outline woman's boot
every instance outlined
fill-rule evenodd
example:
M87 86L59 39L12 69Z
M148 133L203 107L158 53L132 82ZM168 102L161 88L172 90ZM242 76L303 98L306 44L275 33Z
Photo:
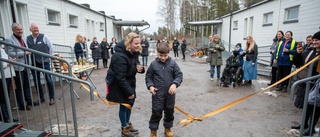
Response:
M136 129L134 129L132 123L128 123L128 125L130 128L130 132L136 134L138 134L140 132Z
M122 133L121 131L122 137L135 137L135 134L131 133L130 131L130 127L128 126L124 127L122 127Z

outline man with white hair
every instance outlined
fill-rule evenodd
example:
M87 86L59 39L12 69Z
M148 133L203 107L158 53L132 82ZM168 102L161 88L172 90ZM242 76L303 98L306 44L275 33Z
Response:
M30 31L33 33L27 37L27 43L30 49L32 49L51 55L53 55L53 51L54 51L51 40L44 34L39 33L39 29L37 24L33 23L32 23L30 27ZM36 54L31 56L31 61L33 66L44 69L50 71L50 62L51 64L50 58ZM45 101L45 99L40 80L40 72L38 71L32 71L34 82L40 96L40 100L35 102L34 101L34 105L39 105L39 103L41 103ZM53 82L50 74L44 74L48 87L50 100L49 105L53 105L54 103L54 96L55 98L54 91Z

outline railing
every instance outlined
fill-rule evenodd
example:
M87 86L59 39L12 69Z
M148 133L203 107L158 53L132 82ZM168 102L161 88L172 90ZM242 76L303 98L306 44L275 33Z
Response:
M4 44L3 45L7 48L12 48L22 50L23 52L28 51L32 53L33 58L32 62L35 63L34 55L38 55L42 56L42 65L44 65L43 58L47 58L56 59L61 62L65 62L69 66L68 69L69 74L65 75L57 73L30 65L14 61L7 59L1 58L1 52L0 55L0 72L1 76L5 76L3 62L7 62L11 65L15 65L19 67L23 67L30 71L40 72L46 75L51 75L59 78L60 85L56 87L53 83L55 93L63 93L67 90L70 94L70 99L63 94L61 96L62 101L55 100L55 104L51 106L47 103L36 106L32 103L31 107L31 111L19 111L18 101L16 95L20 92L16 90L14 86L10 86L14 92L8 92L7 88L7 83L5 79L1 79L3 86L5 99L5 103L7 108L11 108L7 111L9 118L9 122L13 124L13 117L18 118L19 122L24 124L25 130L30 131L49 131L53 132L53 125L56 124L58 129L54 133L54 135L61 136L73 136L78 137L78 126L77 121L75 101L74 95L74 82L81 83L88 85L90 89L90 98L93 102L93 92L94 88L89 82L77 79L72 77L72 68L69 61L50 55L34 50L22 47L8 43L0 39L0 45ZM26 98L25 94L29 91L32 102L36 100L40 99L39 92L38 88L33 88L29 85L27 88L22 88L22 101L24 102ZM45 99L49 98L48 97L48 86L46 81L44 85L44 90ZM31 75L28 75L26 79L30 84L30 79ZM64 85L66 82L61 79L65 79L69 81L67 85ZM14 81L19 83L22 84L22 81ZM27 109L23 105L21 109ZM4 112L0 111L1 115L3 116ZM11 111L12 107L17 109ZM13 79L12 75L10 79ZM27 58L26 54L24 57ZM36 82L35 82L37 84L41 84ZM18 72L18 74L22 72ZM71 126L73 123L73 127Z

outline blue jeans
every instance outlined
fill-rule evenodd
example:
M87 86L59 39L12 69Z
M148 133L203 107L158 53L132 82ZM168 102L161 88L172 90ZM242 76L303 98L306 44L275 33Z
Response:
M93 64L96 65L96 68L100 67L99 66L99 59L93 59Z
M215 68L215 66L214 65L210 65L210 77L213 78L214 78ZM222 66L217 66L217 78L220 78L220 67Z
M120 104L119 112L119 116L121 123L121 127L126 127L128 124L130 120L131 112L131 110L124 106Z
M144 56L143 54L142 59L142 64L143 66L147 65L148 60L148 56Z
M39 96L40 94L40 99L43 100L45 99L44 96L43 90L41 84L40 73L39 71L31 70L32 73L35 86L38 91ZM55 96L54 91L53 81L52 80L51 75L44 73L43 73L45 77L47 84L47 85L49 92L49 97L50 99L54 99ZM36 63L36 67L45 69L46 70L50 71L50 64L42 64L44 65Z

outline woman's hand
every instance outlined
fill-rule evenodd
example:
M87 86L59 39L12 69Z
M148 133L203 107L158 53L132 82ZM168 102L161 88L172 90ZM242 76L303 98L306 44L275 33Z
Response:
M176 84L172 84L169 89L168 93L172 95L176 93Z
M273 61L274 64L277 64L277 60L275 58Z

